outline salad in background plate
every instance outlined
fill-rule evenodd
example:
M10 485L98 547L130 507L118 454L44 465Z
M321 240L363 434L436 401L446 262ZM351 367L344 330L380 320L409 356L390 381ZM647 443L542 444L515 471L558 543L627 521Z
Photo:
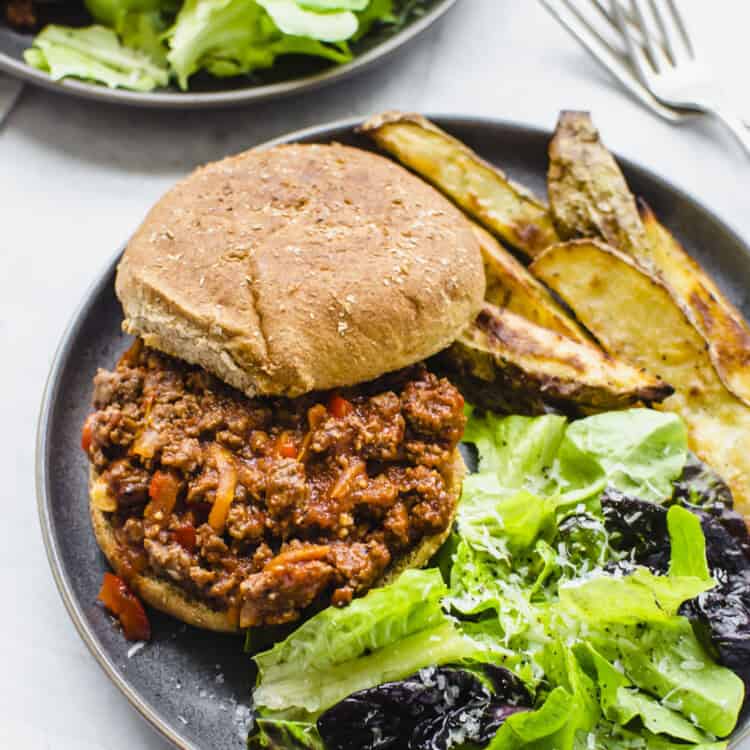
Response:
M396 30L425 9L425 0L184 0L84 0L92 24L79 27L50 24L43 28L25 54L26 62L57 80L70 77L96 82L111 87L144 92L167 86L173 80L183 90L188 90L192 76L202 70L218 78L233 77L272 67L279 57L289 55L309 56L340 64L353 60L352 45L379 26L386 25Z
M725 484L688 451L686 426L677 415L644 409L605 413L572 422L555 415L528 417L472 413L464 440L478 452L478 471L466 478L455 531L430 569L408 571L390 586L374 590L345 609L325 608L272 648L254 655L259 675L253 697L258 715L250 747L266 748L447 750L457 748L561 750L631 748L720 750L736 725L750 676L750 538Z

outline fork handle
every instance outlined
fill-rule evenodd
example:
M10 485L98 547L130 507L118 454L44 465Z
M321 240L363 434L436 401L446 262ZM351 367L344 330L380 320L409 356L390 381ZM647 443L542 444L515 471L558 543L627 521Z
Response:
M733 110L722 105L715 104L705 109L723 122L726 127L731 131L745 151L748 156L750 156L750 132L740 117Z

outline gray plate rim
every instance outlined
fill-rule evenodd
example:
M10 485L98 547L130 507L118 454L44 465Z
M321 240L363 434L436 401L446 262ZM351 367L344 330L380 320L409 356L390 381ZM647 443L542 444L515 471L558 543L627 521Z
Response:
M83 612L70 587L67 571L63 569L56 533L51 517L49 496L47 492L49 477L45 459L47 455L51 411L57 395L64 358L85 318L86 311L98 293L108 282L123 251L121 247L106 263L88 288L66 327L56 350L43 392L36 430L35 463L35 483L38 515L45 549L54 580L65 607L78 633L99 665L130 703L155 730L181 750L202 750L168 726L160 717L118 673L113 662L87 624ZM626 171L652 182L658 189L669 192L711 216L718 226L741 250L746 262L750 264L750 245L730 226L715 214L699 200L646 167L615 154L618 161ZM552 134L549 130L510 120L486 117L445 114L427 114L426 116L448 131L454 128L491 128L500 131L515 131L519 136L549 140ZM360 116L338 120L288 133L258 145L257 148L269 148L283 143L324 139L343 130L352 130L364 121ZM731 750L750 750L750 718L746 717L744 725L740 725L730 743Z
M389 38L345 64L332 67L312 75L271 84L245 87L226 91L193 93L189 92L137 92L120 89L110 89L105 86L72 79L54 80L48 75L0 51L0 70L14 77L52 91L87 99L143 108L190 109L237 106L243 104L281 98L297 93L308 92L347 78L387 58L427 29L447 13L455 4L457 0L437 0L437 4L423 15Z

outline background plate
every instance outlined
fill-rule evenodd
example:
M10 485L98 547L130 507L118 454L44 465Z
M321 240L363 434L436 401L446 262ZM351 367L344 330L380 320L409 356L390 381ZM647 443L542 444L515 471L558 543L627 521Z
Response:
M251 662L242 652L242 638L204 633L152 612L153 640L129 658L130 645L95 600L106 564L91 532L88 513L87 461L80 447L80 428L91 406L91 380L98 367L112 367L128 343L120 328L121 312L113 287L115 257L97 281L75 315L57 353L43 401L37 444L37 486L40 518L51 567L66 607L79 633L106 673L144 717L178 746L187 750L240 750L245 747L245 730L252 679ZM643 168L621 161L626 176L635 193L642 195L693 256L705 266L746 315L750 315L747 291L750 287L750 247L694 200ZM436 116L436 122L508 172L510 176L544 195L549 133L498 121ZM371 149L371 143L354 133L355 120L295 133L275 141L336 141Z
M267 71L261 71L249 77L222 79L198 75L191 79L191 91L185 92L172 88L143 93L110 88L73 79L54 81L45 73L26 64L23 59L23 51L30 46L33 35L14 31L0 21L0 70L34 84L59 92L90 99L150 108L202 108L233 105L279 98L295 93L309 91L345 78L386 58L430 26L452 7L457 0L428 0L426 10L395 34L385 29L367 36L353 46L356 57L348 64L332 66L324 61L289 56L281 60Z

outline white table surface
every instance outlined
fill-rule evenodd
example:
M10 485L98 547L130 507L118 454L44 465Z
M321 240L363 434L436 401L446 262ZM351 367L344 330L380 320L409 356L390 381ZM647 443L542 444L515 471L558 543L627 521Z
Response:
M388 108L491 116L551 128L561 108L591 109L609 147L648 166L700 200L746 238L750 239L750 163L721 129L710 123L675 128L655 118L616 87L533 0L462 0L446 19L391 62L341 85L280 103L213 112L165 113L99 105L28 88L0 134L0 336L0 386L3 426L0 436L1 513L0 548L0 748L70 750L165 750L169 746L136 715L81 643L55 589L40 537L33 480L35 421L51 357L70 314L107 259L135 228L151 204L177 179L198 164L236 152L284 132L351 115L364 115ZM744 0L715 0L700 7L701 0L683 0L695 20L695 32L714 49L716 59L746 87L749 7Z

